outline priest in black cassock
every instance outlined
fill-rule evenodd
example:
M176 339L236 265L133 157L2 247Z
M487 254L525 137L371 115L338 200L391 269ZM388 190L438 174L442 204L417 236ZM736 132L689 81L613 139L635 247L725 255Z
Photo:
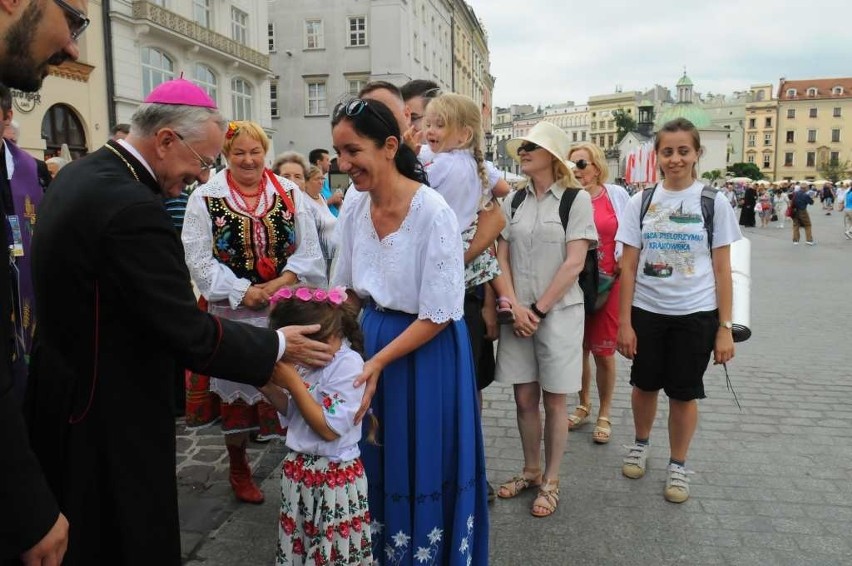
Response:
M175 463L175 424L172 412L175 365L257 386L266 384L281 356L319 365L330 360L327 346L303 337L319 327L286 328L277 332L218 319L198 309L180 243L162 199L176 196L189 182L204 182L224 141L225 121L204 91L181 78L158 86L133 116L130 135L66 166L43 200L33 243L33 270L38 322L26 403L32 443L59 504L72 526L65 565L119 564L179 565L180 551Z

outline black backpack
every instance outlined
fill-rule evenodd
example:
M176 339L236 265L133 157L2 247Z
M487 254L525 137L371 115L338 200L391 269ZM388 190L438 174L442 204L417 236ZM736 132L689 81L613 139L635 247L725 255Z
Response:
M714 228L715 201L716 195L719 191L716 188L706 185L702 188L701 195L701 210L707 237L708 246L712 255L713 232ZM644 218L650 206L654 191L656 187L652 187L642 191L640 214L640 234L642 229Z
M584 307L587 314L595 313L595 307L598 295L599 279L597 250L591 247L587 252L583 268L578 277L578 283L584 295ZM560 200L559 211L560 220L563 226L563 230L567 230L567 226L572 205L577 195L582 189L566 188ZM527 189L521 189L516 192L511 202L511 208L510 219L514 217L516 211L527 196Z

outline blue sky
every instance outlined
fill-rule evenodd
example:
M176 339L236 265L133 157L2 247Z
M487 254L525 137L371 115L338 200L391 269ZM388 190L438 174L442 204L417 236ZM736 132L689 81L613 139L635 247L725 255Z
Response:
M582 3L563 0L467 0L484 23L489 36L492 74L497 78L493 99L498 107L515 103L546 104L570 101L583 104L591 95L613 93L618 84L625 90L646 90L658 83L673 90L685 67L698 92L729 94L758 83L773 83L777 89L779 78L795 79L852 76L852 3L848 0L723 0L699 2L684 0L600 0Z

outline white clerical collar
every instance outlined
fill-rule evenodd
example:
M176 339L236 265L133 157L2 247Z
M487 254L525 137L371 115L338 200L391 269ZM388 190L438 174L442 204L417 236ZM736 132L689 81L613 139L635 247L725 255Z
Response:
M115 140L117 144L121 145L125 149L137 160L144 166L155 180L158 180L152 168L151 167L138 150L124 139Z

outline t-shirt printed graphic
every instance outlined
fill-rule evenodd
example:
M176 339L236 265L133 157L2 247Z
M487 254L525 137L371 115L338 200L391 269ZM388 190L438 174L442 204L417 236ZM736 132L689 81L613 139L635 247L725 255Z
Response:
M695 275L695 246L699 247L699 253L707 251L706 235L699 205L697 213L685 207L683 199L676 208L668 207L658 204L651 204L645 217L644 224L654 226L653 230L643 230L643 238L646 243L645 261L642 265L642 273L650 277L669 278L676 271L688 278Z

